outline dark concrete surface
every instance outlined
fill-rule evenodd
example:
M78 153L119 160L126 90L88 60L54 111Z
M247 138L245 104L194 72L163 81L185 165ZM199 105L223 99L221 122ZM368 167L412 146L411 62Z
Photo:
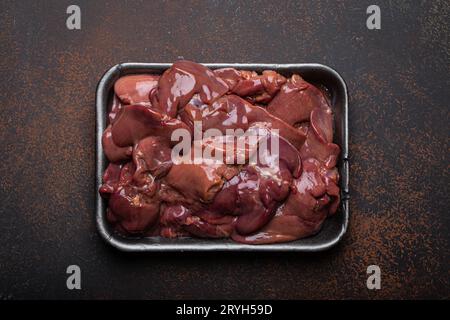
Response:
M0 296L4 299L42 298L354 298L450 298L449 201L449 26L450 6L448 1L238 1L159 2L155 1L0 1L0 138L1 152L0 177ZM201 62L257 62L278 63L317 62L327 64L339 71L348 83L350 95L351 218L349 231L340 245L329 251L317 254L123 254L111 248L100 239L94 223L95 116L94 97L96 84L105 70L116 63L128 61L170 62L180 57ZM68 4L79 4L82 12L82 30L68 31L65 25ZM379 265L382 272L382 290L371 291L366 288L366 267L371 264ZM82 271L82 291L66 289L66 266L78 264ZM366 7L376 3L381 7L382 30L371 31L366 28Z

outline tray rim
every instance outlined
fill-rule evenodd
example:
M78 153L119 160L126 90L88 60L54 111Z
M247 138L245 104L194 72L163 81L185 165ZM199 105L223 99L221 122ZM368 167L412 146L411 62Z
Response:
M260 63L200 63L214 69L228 67L247 69L268 69L277 70L302 69L318 70L328 73L337 80L342 91L343 109L343 132L344 140L341 148L343 165L340 173L342 181L340 187L343 188L341 201L343 220L340 230L336 237L326 242L315 244L307 244L295 243L301 239L291 242L274 244L254 245L242 244L234 242L226 243L218 243L214 240L210 240L210 243L203 244L181 243L158 243L128 243L126 239L110 231L104 218L104 207L103 200L97 191L102 182L103 166L105 159L101 141L102 135L106 122L103 113L107 99L105 99L105 90L111 90L111 82L113 78L122 75L123 70L134 70L138 71L142 69L161 69L170 67L173 63L158 63L127 62L114 65L104 73L97 85L95 102L96 106L96 176L95 180L96 200L96 210L95 217L97 230L102 238L112 246L121 251L130 252L155 252L216 251L263 252L317 252L327 250L339 243L348 229L349 217L349 166L348 143L348 92L346 83L340 74L331 67L318 63L292 63L282 64Z

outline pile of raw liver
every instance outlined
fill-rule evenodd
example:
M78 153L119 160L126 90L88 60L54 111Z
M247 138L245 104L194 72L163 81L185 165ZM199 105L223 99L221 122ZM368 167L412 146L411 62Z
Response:
M288 79L274 71L255 72L226 68L213 71L202 65L188 61L177 61L161 75L142 74L125 76L117 80L114 87L115 94L109 114L109 124L102 137L103 148L109 163L103 177L103 184L100 188L101 195L108 200L107 219L119 232L129 235L173 237L188 236L211 238L229 238L242 243L259 244L291 241L317 233L326 217L335 213L340 201L336 164L340 149L333 141L333 114L325 93L295 74ZM171 155L172 148L177 142L170 139L175 129L193 131L194 121L201 121L202 130L217 129L225 135L227 129L251 130L255 128L276 129L280 137L278 167L272 170L270 161L238 164L216 163L173 163Z

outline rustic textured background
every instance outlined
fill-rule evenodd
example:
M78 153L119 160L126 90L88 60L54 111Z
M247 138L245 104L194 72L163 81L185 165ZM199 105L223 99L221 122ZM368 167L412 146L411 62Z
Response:
M1 146L0 187L0 297L5 298L380 298L450 298L449 205L449 61L450 57L449 30L450 5L448 1L265 1L230 2L226 1L169 2L143 1L2 1L0 5L0 142ZM94 222L94 140L95 126L94 95L96 84L105 70L116 63L128 61L169 62L181 57L201 62L317 62L327 64L338 70L347 81L350 93L351 217L349 233L337 248L318 254L123 254L109 247L98 236ZM77 3L82 9L82 31L68 31L65 26L67 5ZM70 263L82 268L82 291L67 291L65 270ZM371 31L366 28L366 8L373 2L381 6L382 30ZM382 271L382 289L377 292L366 289L366 266L378 264Z

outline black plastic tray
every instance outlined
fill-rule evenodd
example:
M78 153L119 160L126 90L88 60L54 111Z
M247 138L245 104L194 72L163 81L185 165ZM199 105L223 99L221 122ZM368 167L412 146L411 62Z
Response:
M348 129L348 97L346 84L341 76L334 70L327 66L319 64L248 64L204 63L207 67L214 69L226 67L241 69L254 70L259 72L270 69L286 76L296 73L300 74L305 80L326 87L331 95L331 102L334 113L335 129L334 142L342 148L338 164L340 176L341 204L337 213L325 221L321 231L314 236L286 243L261 245L249 245L237 243L228 239L210 239L188 238L169 239L157 237L139 238L129 238L116 233L106 221L105 214L107 203L97 192L96 199L96 221L99 233L108 243L120 250L140 252L169 251L301 251L308 252L325 250L337 244L346 232L349 218L349 209L348 202L349 198ZM98 84L96 94L96 192L102 183L102 175L107 165L107 161L102 149L101 138L106 125L108 104L113 95L113 86L115 81L123 75L145 73L160 74L170 67L172 63L123 63L114 66L105 73Z

